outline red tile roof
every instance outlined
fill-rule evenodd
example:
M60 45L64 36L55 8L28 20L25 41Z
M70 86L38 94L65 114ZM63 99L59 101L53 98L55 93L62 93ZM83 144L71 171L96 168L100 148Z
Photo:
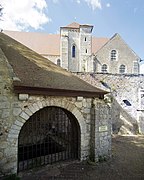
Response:
M53 55L60 56L60 35L58 34L51 34L32 32L27 32L9 31L4 31L4 33L13 38L19 42L20 42L31 49L42 55ZM92 53L96 53L104 44L108 42L109 39L107 38L102 38L92 37ZM77 23L73 23L67 26L68 27L78 28L79 24Z
M10 31L4 31L5 34L11 37L21 43L33 50L42 55L55 55L59 56L60 54L60 35L58 34L50 34L42 33L32 32L28 32Z
M74 22L66 26L68 28L78 28L79 29L80 28L80 24L76 22Z
M92 53L94 53L94 54L106 44L109 40L109 38L102 38L92 37Z

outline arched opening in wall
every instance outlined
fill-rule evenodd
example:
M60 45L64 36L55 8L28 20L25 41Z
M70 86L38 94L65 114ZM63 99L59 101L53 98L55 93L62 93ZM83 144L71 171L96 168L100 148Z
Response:
M45 165L54 163L59 161L79 159L80 151L80 128L77 120L73 114L65 109L53 106L47 107L40 110L31 116L26 122L23 126L20 132L18 142L18 172Z

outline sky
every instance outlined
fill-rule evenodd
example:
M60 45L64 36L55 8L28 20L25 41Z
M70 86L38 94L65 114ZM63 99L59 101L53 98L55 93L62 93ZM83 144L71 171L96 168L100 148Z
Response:
M3 14L2 19L0 22L0 29L10 30L39 32L50 33L54 34L59 32L61 26L65 26L73 22L77 22L80 24L89 24L94 26L93 33L92 35L98 37L106 37L111 38L115 33L119 33L124 40L135 53L144 61L144 24L143 20L144 16L144 0L22 0L0 0L0 4L2 5L3 9ZM141 72L144 73L144 64L141 67Z

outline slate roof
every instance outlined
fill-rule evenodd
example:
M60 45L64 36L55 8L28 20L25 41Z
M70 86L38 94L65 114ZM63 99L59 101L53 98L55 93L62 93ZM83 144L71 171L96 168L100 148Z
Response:
M20 93L38 94L43 95L43 94L47 95L64 96L77 96L92 97L96 97L103 98L104 96L107 92L104 91L95 87L80 79L76 76L51 62L37 53L18 42L3 33L0 33L0 48L1 48L9 63L13 69L14 72L16 77L20 79L20 81L13 81L14 89L15 92Z

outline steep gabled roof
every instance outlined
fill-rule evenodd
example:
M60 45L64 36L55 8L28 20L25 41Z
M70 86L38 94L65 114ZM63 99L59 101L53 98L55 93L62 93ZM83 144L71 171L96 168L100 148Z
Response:
M106 92L91 85L80 79L71 73L56 65L50 61L18 42L6 35L2 33L0 33L0 47L2 50L9 63L13 69L15 75L20 81L15 80L13 81L14 89L15 92L20 93L38 94L43 95L43 94L47 95L64 96L74 96L97 97L101 97L101 98L108 92Z

